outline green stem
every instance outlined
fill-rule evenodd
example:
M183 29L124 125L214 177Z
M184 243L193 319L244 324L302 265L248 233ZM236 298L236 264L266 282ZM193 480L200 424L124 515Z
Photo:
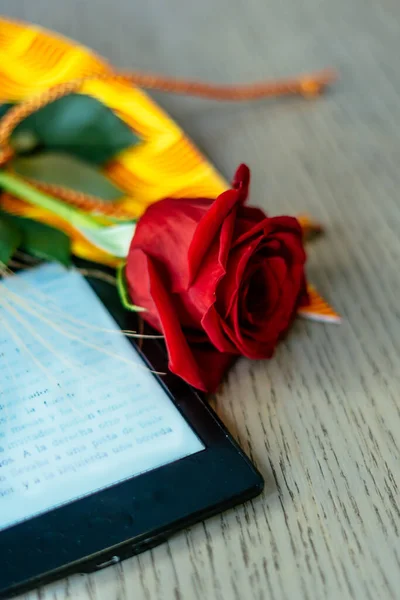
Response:
M84 227L94 229L103 227L96 219L36 189L10 173L0 170L0 188L29 203L47 210L62 218L76 228Z
M125 272L125 264L120 264L117 268L117 278L116 276L117 290L124 309L135 312L145 312L146 310L145 308L132 304L130 300L128 291L127 286Z

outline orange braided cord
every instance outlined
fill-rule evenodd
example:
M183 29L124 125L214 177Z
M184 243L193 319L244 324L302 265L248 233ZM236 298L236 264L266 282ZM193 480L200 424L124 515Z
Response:
M77 86L76 81L65 83L55 86L44 92L34 96L11 108L0 121L0 147L3 152L14 152L9 147L9 139L13 131L21 121L38 110L60 98L73 92ZM4 155L0 154L0 165Z
M23 177L23 179L29 184L40 190L69 204L83 211L87 212L98 213L102 215L124 220L130 220L133 218L131 214L121 209L114 202L106 202L98 197L65 187L54 184L50 184Z
M30 98L9 110L0 123L0 148L7 149L9 142L9 137L17 125L28 116L52 102L77 90L85 82L91 80L105 80L131 83L139 87L157 90L169 93L183 94L217 100L234 101L242 101L287 95L298 94L307 96L321 93L324 88L336 79L336 73L330 69L315 74L298 78L244 85L217 85L184 80L178 80L158 75L139 73L127 73L103 74L86 77L59 84L41 93ZM0 164L2 158L0 154Z
M306 77L244 85L219 85L183 80L178 80L161 76L135 72L131 73L99 74L80 78L67 82L59 84L26 100L10 109L0 121L0 165L7 163L14 156L14 151L9 143L10 136L19 123L32 114L52 102L77 90L85 82L91 80L102 80L122 82L129 82L139 87L158 90L169 93L184 94L217 100L236 101L241 101L295 94L310 96L321 93L324 88L336 79L335 71L327 70ZM116 207L106 203L96 197L59 186L29 180L30 184L86 211L96 211L100 213L118 218L129 218L131 217Z

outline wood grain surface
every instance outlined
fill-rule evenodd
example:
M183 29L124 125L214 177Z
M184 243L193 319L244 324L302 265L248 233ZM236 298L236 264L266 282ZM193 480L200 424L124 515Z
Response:
M265 493L252 502L191 528L156 549L94 575L74 577L25 596L25 600L249 600L400 599L399 485L400 405L400 209L400 5L397 0L246 0L160 1L134 2L127 0L1 0L4 14L39 23L83 42L111 60L115 65L224 82L244 81L293 74L332 65L339 69L342 77L331 94L315 101L293 99L229 106L197 100L155 96L228 178L239 162L246 161L253 170L252 201L274 214L307 211L324 221L328 234L310 248L309 276L346 319L341 327L298 322L272 362L241 361L232 371L222 391L214 400L218 413L261 470L267 481Z

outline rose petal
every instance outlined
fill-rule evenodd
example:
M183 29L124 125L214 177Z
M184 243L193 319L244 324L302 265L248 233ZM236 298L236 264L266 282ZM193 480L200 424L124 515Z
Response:
M239 313L238 301L233 304L231 316L233 321L232 326L227 322L223 322L223 326L226 333L234 342L237 348L238 353L250 359L258 359L269 358L272 356L275 345L275 343L266 343L265 340L260 340L253 336L251 338L245 336L241 330L238 317Z
M183 301L187 308L197 320L198 324L206 313L215 302L216 298L216 290L219 282L226 272L226 264L230 247L234 226L236 214L236 209L234 208L227 217L222 225L220 232L219 239L214 241L205 256L202 264L197 276L185 294L181 295Z
M203 391L210 393L215 392L219 386L227 372L238 358L238 355L220 352L209 345L204 348L195 346L192 349L195 358L198 364L201 365L201 371L204 377L204 386Z
M245 275L240 290L239 302L240 310L240 318L244 326L248 325L251 326L253 322L254 316L252 313L252 309L254 305L254 299L258 299L260 295L263 296L265 302L266 294L264 289L261 293L258 289L256 294L255 292L258 280L264 280L263 273L259 272L264 270L265 265L257 263L255 260L254 263L246 269ZM260 287L264 286L264 282L260 282Z
M242 163L237 169L234 176L232 183L232 188L234 189L241 190L243 193L241 197L243 202L247 199L248 190L250 183L250 170L246 164Z
M208 211L214 200L201 198L193 199L177 199L167 198L148 207L146 211L138 223L130 248L129 255L136 249L142 250L148 255L156 259L159 263L164 265L170 279L168 288L174 291L179 291L187 288L190 277L190 268L188 260L188 251L198 224L204 214Z
M153 300L149 292L150 284L148 269L148 262L146 254L141 249L136 249L130 253L125 272L128 289L130 298L133 304L145 308L146 320L151 326L160 331L161 325L157 315L157 310Z
M240 302L236 299L229 316L224 325L224 331L235 343L240 353L251 359L270 358L278 341L291 322L294 316L294 310L301 288L301 282L299 278L303 268L295 267L292 272L288 271L286 263L281 256L270 258L265 264L268 268L268 283L275 292L275 297L266 300L266 314L259 319L258 326L250 329L243 323ZM272 299L273 309L269 306Z
M249 274L249 284L246 288L246 292L241 292L242 301L240 305L241 311L239 318L245 333L246 331L246 324L243 319L247 317L248 324L260 327L273 313L276 309L276 305L280 297L280 283L269 261L279 261L278 257L255 264L257 268L253 273ZM244 300L246 304L243 304Z
M200 266L209 248L222 224L232 210L235 205L242 202L247 198L249 181L249 170L245 165L241 165L236 172L234 184L235 188L220 194L201 219L194 233L188 252L188 257L190 277L190 284L197 275ZM223 264L226 260L227 254L229 250L229 245L224 245L226 252L221 258Z
M301 240L302 232L301 228L296 218L287 216L279 216L277 217L267 218L259 223L255 224L253 228L243 233L236 238L235 242L235 246L242 244L263 230L264 236L273 235L280 231L292 232L297 235L299 235ZM244 207L244 209L248 209L248 207Z
M236 345L232 341L226 334L225 330L222 323L221 317L218 313L214 305L209 308L209 309L201 321L201 325L212 343L220 352L226 352L234 354L238 353Z
M150 291L158 313L162 330L164 334L169 357L169 369L193 386L201 390L210 392L215 391L223 376L234 360L234 356L218 352L209 345L204 348L203 345L190 347L183 332L171 298L167 291L156 267L150 258L147 259L150 287Z
M235 240L239 238L242 235L247 233L255 227L266 220L267 216L264 211L256 207L249 206L243 205L238 206L238 216L235 229ZM263 230L265 224L259 229Z
M246 268L249 261L256 251L258 246L262 242L262 238L255 238L246 246L241 246L231 250L227 265L227 271L226 275L221 281L216 291L217 297L217 308L223 318L226 318L230 311L233 302L238 292Z
M274 234L274 238L280 243L281 247L280 253L287 261L289 265L296 263L304 264L306 259L305 251L300 238L297 233L281 231Z

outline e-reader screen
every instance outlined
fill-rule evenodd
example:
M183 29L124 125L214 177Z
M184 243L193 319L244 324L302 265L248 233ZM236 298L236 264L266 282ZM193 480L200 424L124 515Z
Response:
M143 473L204 450L203 444L175 406L168 394L80 273L76 269L68 270L56 264L45 264L6 278L2 281L0 296L0 531L14 525Z

